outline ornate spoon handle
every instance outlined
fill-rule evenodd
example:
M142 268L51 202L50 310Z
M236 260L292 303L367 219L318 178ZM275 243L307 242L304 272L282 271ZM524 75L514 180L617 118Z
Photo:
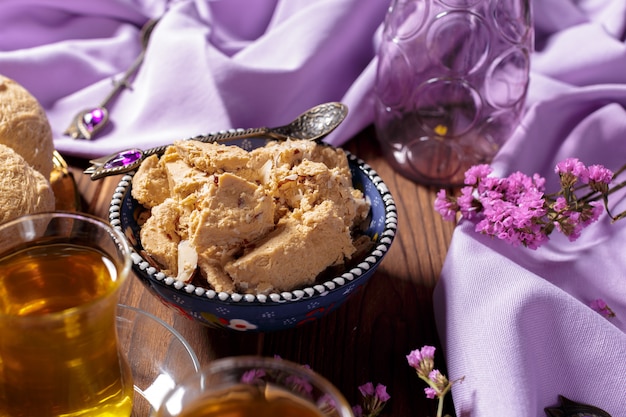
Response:
M347 116L348 109L344 104L337 102L331 102L318 105L304 112L287 125L271 128L265 127L246 129L234 129L206 135L200 135L189 139L208 143L213 142L223 142L255 137L277 140L296 139L319 141L335 129ZM168 145L149 149L145 151L136 148L130 149L89 161L92 165L86 169L83 173L90 174L92 181L106 176L121 174L136 169L146 157L164 152Z
M154 154L162 154L169 145L165 145L143 150L135 148L126 150L110 155L88 161L93 165L84 170L84 173L89 175L93 181L104 177L128 172L134 170L139 167L143 160ZM269 128L263 127L262 128L240 129L236 129L223 132L205 135L200 135L186 140L195 140L206 143L223 142L254 137L266 137L276 139L286 139L287 136L282 137L278 134L273 132Z
M141 30L142 49L140 53L119 81L113 80L113 88L101 102L98 106L80 111L74 118L72 122L64 132L64 135L69 136L75 139L85 139L90 140L102 130L108 121L109 117L107 106L112 99L116 96L124 89L131 88L129 80L139 68L143 61L150 36L158 21L155 19L147 22Z

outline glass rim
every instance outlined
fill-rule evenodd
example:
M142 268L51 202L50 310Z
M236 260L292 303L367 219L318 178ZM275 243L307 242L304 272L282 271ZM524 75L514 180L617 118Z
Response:
M129 278L132 272L132 252L129 243L123 233L113 227L103 219L89 213L69 211L44 211L44 212L25 214L0 224L0 233L4 230L17 227L26 221L36 222L38 220L66 219L87 222L108 233L122 255L117 277L118 282L112 290L97 298L86 303L43 315L30 315L22 316L18 314L0 312L0 319L18 319L25 323L31 320L35 322L47 319L52 320L56 320L62 317L70 316L101 302L105 299L109 298L113 293L117 293L121 287ZM7 256L13 253L10 249L0 254L3 256ZM116 301L113 305L117 305Z
M166 407L167 402L171 400L180 399L180 395L191 384L191 389L195 389L203 384L205 378L225 371L238 369L243 370L258 368L288 372L307 379L310 382L319 390L331 396L335 402L335 407L339 417L344 417L353 416L351 408L347 400L340 390L336 387L326 378L317 372L298 363L285 359L274 357L255 355L241 355L239 356L231 356L219 358L200 368L198 372L187 376L175 387L165 395L159 409L155 410L156 416L160 410L160 407Z
M179 331L162 319L138 307L118 302L117 305L116 320L125 319L124 314L120 314L120 311L127 311L151 321L161 326L178 340L187 352L197 373L201 368L200 361L195 351L189 342Z

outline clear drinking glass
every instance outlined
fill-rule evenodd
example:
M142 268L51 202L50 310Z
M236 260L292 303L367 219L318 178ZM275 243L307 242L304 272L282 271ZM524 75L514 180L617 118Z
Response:
M378 138L388 160L403 175L417 182L440 185L457 185L463 182L464 173L471 165L489 162L517 126L523 113L529 78L530 57L534 43L530 0L393 0L385 19L382 41L379 47L377 75L375 90L377 100L375 124Z
M128 416L132 413L133 384L131 371L119 348L116 330L116 310L120 285L128 278L131 268L130 250L122 234L96 218L84 214L56 212L23 216L0 226L0 416L21 417Z
M183 381L165 397L159 409L152 417L215 417L224 415L243 417L353 417L351 408L343 396L329 381L307 368L283 359L252 356L240 356L216 360L204 369Z

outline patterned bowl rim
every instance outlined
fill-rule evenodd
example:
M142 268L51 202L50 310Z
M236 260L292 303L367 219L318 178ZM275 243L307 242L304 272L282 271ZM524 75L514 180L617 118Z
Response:
M192 296L196 295L200 301L202 298L227 304L236 303L255 305L259 303L266 305L271 303L280 304L323 296L340 289L349 283L356 281L379 263L388 251L395 237L397 228L397 211L395 202L387 186L375 170L362 160L345 149L349 162L355 163L360 170L364 173L376 188L385 206L385 227L374 247L364 258L361 262L349 270L322 283L290 291L262 294L219 292L215 290L181 282L163 273L146 261L135 249L131 243L133 267L153 281ZM109 209L109 221L112 227L124 232L121 222L121 210L124 199L131 187L135 170L124 175L119 182L113 193Z

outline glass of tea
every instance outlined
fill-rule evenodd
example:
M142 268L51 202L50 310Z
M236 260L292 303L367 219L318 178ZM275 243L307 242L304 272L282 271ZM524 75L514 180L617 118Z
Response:
M116 331L116 309L120 287L130 274L131 266L130 250L122 234L97 218L82 214L57 212L28 215L0 225L0 417L131 416L134 389L130 367L120 352Z
M329 381L306 367L283 359L255 356L235 356L216 360L199 372L182 381L166 396L153 417L215 417L220 416L253 417L353 417L351 408L343 396Z

